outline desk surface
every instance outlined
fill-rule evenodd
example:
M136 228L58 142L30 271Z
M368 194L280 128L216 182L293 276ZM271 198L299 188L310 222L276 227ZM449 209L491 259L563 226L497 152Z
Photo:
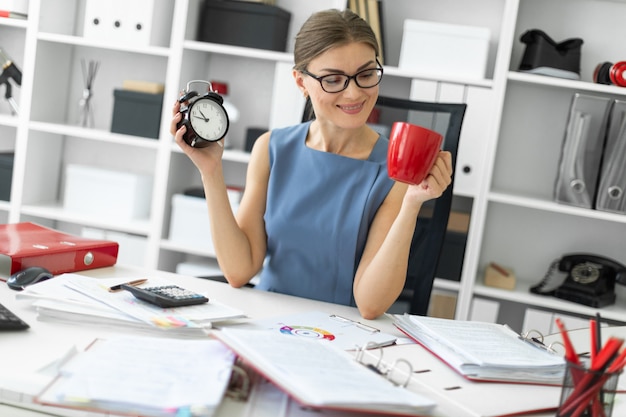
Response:
M401 344L384 348L384 360L394 360L400 357L410 360L415 369L430 371L415 374L410 388L437 401L439 405L433 415L439 417L448 416L463 417L496 416L500 408L522 396L529 402L538 395L557 398L561 389L554 387L524 386L517 384L498 384L469 382L452 371L447 366L416 344ZM0 332L0 369L3 375L21 375L35 372L66 353L73 346L81 348L87 345L95 338L118 334L121 330L110 327L36 320L36 313L27 300L15 300L16 293L4 285L0 285L0 301L32 326L27 332ZM137 278L164 277L184 287L207 294L210 298L243 311L251 320L315 310L344 316L378 328L406 340L385 315L375 320L363 320L355 308L273 293L264 292L249 288L235 289L224 283L158 271L148 271L117 266L109 268L80 272L85 275L102 278L119 277ZM215 416L289 416L312 417L320 414L300 409L281 393L273 393L273 402L239 403L226 401ZM16 417L43 417L41 413L0 404L0 415ZM340 413L324 413L325 416L336 417L345 415ZM65 411L52 408L61 416ZM549 416L555 413L548 413L535 416Z

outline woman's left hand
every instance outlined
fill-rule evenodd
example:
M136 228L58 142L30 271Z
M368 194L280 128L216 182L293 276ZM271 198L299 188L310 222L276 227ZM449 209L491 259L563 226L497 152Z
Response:
M417 185L409 185L405 198L408 198L416 202L422 203L426 201L440 197L452 181L452 174L453 170L451 153L447 151L440 151L438 156L432 168L423 181Z

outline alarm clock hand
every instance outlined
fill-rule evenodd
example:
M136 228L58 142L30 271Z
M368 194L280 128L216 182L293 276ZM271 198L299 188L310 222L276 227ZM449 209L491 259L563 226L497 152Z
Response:
M209 122L209 119L203 114L201 110L199 110L200 113L204 119L204 122Z

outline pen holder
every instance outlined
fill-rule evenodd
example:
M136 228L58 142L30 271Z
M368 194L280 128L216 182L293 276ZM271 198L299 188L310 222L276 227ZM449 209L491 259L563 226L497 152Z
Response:
M558 410L556 417L593 417L600 416L611 417L619 378L621 371L615 372L592 371L584 366L575 364L567 360L566 369Z

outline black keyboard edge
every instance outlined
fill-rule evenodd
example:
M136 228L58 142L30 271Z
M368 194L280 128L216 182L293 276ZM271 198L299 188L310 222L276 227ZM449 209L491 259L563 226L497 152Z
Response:
M13 312L7 308L7 307L0 303L0 331L27 330L30 326Z

